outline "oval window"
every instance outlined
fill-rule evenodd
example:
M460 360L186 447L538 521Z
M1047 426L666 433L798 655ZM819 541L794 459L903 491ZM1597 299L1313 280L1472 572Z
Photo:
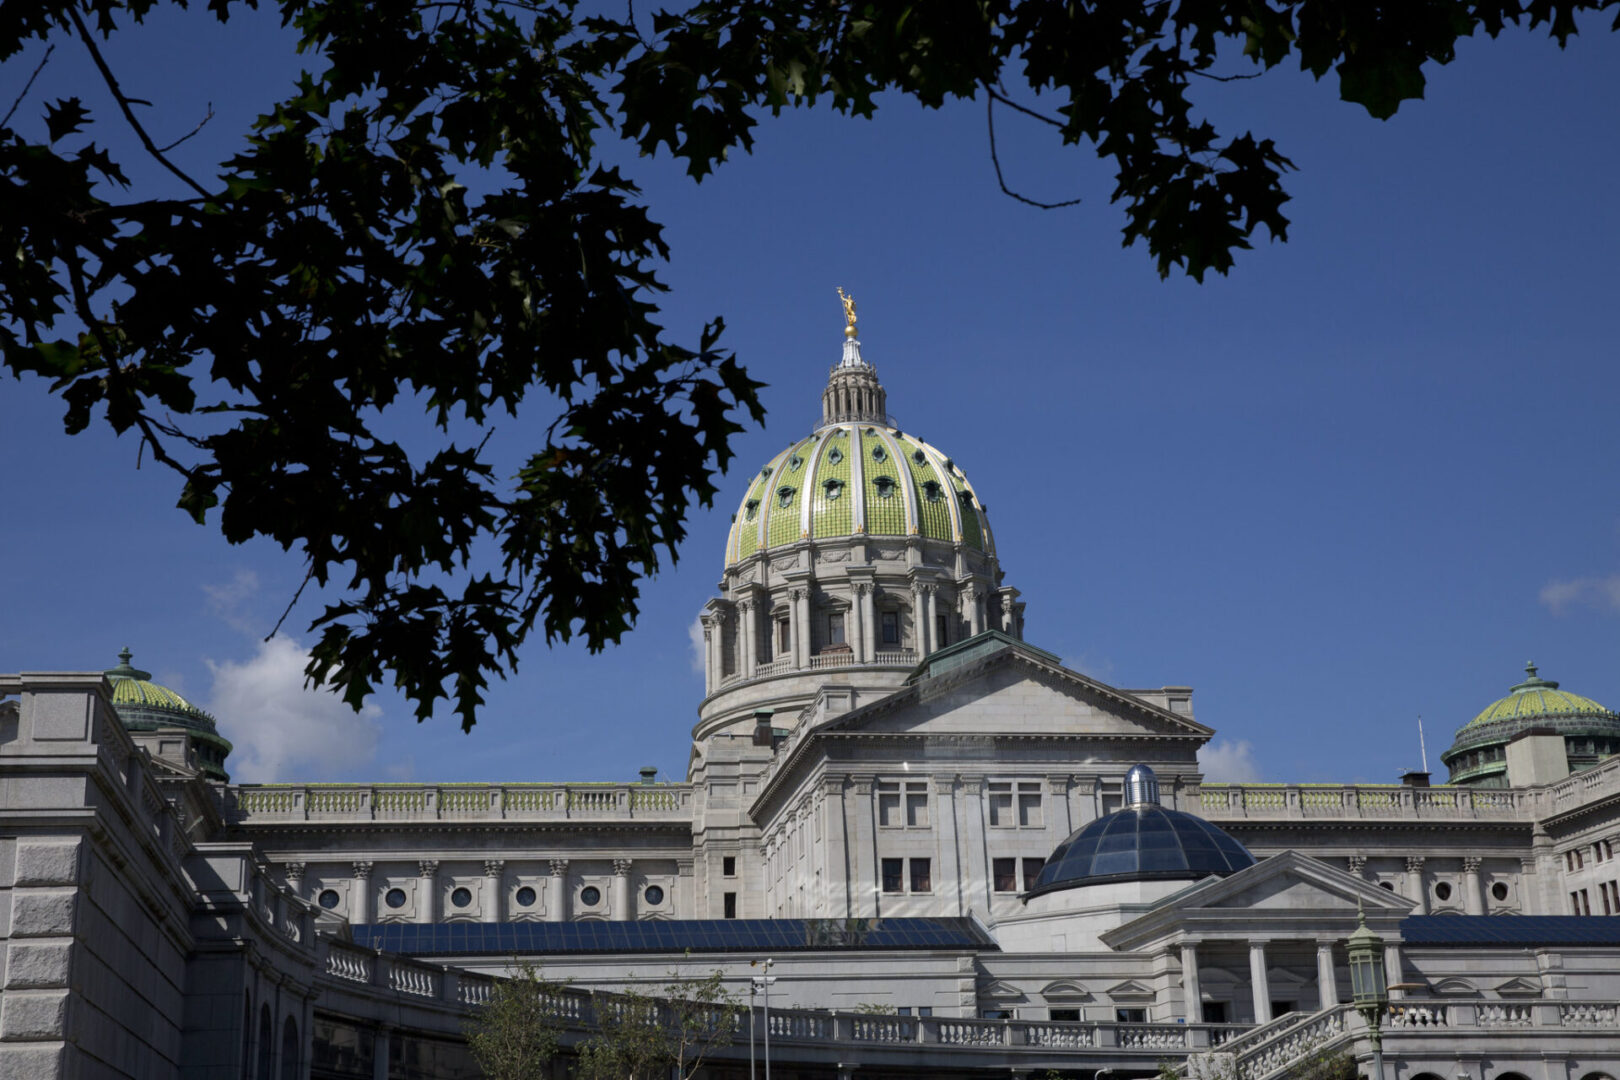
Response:
M328 910L332 910L336 908L340 901L339 895L335 890L329 889L325 889L319 893L317 901L321 907Z
M1507 900L1509 893L1509 889L1506 883L1498 881L1493 884L1491 888L1491 895L1498 901L1503 901Z
M649 885L645 890L644 895L644 899L649 906L658 906L663 903L665 895L662 887L655 885Z
M454 889L451 895L451 901L454 906L460 908L468 907L472 901L472 895L469 889L465 887L459 887Z
M401 908L405 905L407 898L405 892L401 889L396 887L388 890L385 895L385 902L388 907L395 909Z
M580 900L583 906L588 907L593 907L599 904L601 900L601 892L596 886L585 886L580 893Z
M828 452L826 460L829 464L836 465L840 463L843 459L843 454L839 448L834 447Z
M887 453L884 447L880 445L872 447L872 459L878 463L883 463L887 461Z
M1452 894L1452 888L1450 884L1445 882L1440 882L1435 885L1435 896L1441 901L1446 901L1450 899Z
M522 907L531 907L535 904L537 897L535 889L528 886L523 886L516 891L515 898L518 905Z

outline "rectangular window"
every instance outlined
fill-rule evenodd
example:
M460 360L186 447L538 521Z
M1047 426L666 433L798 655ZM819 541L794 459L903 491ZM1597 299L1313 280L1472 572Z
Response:
M737 919L737 894L734 892L725 892L723 898L723 913L725 919Z
M1105 793L1102 798L1102 814L1105 816L1114 812L1122 808L1123 804L1123 798L1122 794L1116 793L1111 794Z
M899 858L883 858L881 862L881 888L884 893L900 893L904 892L903 873L903 860Z
M834 613L828 616L828 643L836 645L845 643L845 632L844 615L840 613Z
M1579 897L1578 892L1571 891L1569 895L1571 900L1572 908L1572 914L1577 915L1581 915Z
M1120 1023L1145 1023L1147 1019L1146 1008L1130 1007L1116 1008L1116 1021Z
M790 621L786 618L781 618L776 621L777 646L779 654L786 656L791 652Z
M913 1011L912 1007L906 1006L899 1006L896 1011L896 1015L904 1017L909 1017L913 1015Z
M1077 1008L1051 1008L1049 1012L1049 1020L1056 1022L1077 1022L1081 1020L1081 1010Z
M899 612L885 611L880 614L881 626L881 642L886 645L899 645L900 639Z
M946 615L936 615L935 626L935 636L934 645L936 649L943 647L949 643L948 620Z
M907 783L905 801L906 808L906 824L910 827L922 828L928 825L928 797L925 783Z
M911 892L916 893L926 893L932 891L931 876L931 860L927 858L911 858L909 862Z
M994 827L1009 827L1013 825L1013 800L1012 785L1008 783L989 783L988 788L989 813L990 825Z
M1594 862L1600 862L1604 860L1604 855L1602 841L1594 842L1592 846L1594 854Z
M1296 1007L1294 1002L1290 1001L1281 1001L1273 1000L1271 1003L1271 1011L1274 1018L1279 1017L1294 1012Z
M920 1006L916 1008L918 1017L932 1017L934 1012L933 1007L929 1006Z
M895 782L878 782L877 787L879 827L899 827L901 823L900 813L901 799L899 784Z
M725 856L722 860L722 875L725 877L736 877L736 858L733 856Z
M1202 1003L1203 1018L1205 1023L1216 1024L1222 1024L1227 1023L1227 1002L1206 1002Z
M1600 896L1604 915L1612 915L1610 899L1606 883L1600 884Z
M986 1008L980 1010L980 1018L991 1020L1007 1020L1012 1018L1011 1010L998 1008Z
M1017 892L1017 860L1013 858L994 858L992 862L993 887L995 892Z
M1045 859L1040 857L1027 857L1022 859L1023 887L1025 891L1033 889L1044 866Z
M1583 889L1578 892L1579 904L1581 909L1580 913L1589 916L1591 913L1588 891Z
M1018 821L1020 826L1031 827L1038 827L1042 825L1040 785L1036 782L1032 783L1018 783Z

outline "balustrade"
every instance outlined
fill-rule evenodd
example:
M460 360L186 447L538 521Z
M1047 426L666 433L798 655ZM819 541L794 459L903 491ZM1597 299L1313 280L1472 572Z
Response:
M227 805L233 823L251 825L258 821L340 819L361 820L540 820L562 818L637 818L678 821L690 815L691 788L684 784L625 784L593 785L425 785L272 787L239 786L228 789Z

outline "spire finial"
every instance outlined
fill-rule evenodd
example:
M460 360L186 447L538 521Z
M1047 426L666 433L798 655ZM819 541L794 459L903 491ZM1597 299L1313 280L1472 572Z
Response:
M853 295L846 295L842 287L837 287L837 291L842 303L846 320L845 337L853 340L857 336L856 322L857 324L856 303Z
M1530 678L1534 678L1538 677L1538 667L1533 660L1526 664L1525 670Z

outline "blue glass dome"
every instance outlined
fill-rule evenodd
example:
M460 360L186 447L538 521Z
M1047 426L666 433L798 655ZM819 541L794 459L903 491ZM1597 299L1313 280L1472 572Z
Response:
M1133 804L1096 820L1077 830L1054 850L1027 896L1105 882L1151 880L1198 879L1211 874L1225 876L1254 864L1255 860L1243 845L1220 828L1191 814L1165 808L1157 804L1157 783L1150 769L1138 765L1130 774Z

